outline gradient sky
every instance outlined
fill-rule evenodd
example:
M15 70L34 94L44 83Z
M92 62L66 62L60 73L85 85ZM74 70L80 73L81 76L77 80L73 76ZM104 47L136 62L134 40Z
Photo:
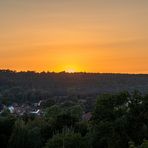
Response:
M3 69L23 70L50 71L75 71L98 72L142 73L148 73L148 0L0 0L0 68Z

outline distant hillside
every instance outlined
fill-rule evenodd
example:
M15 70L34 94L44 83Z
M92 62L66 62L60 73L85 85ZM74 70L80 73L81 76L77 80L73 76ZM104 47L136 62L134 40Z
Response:
M77 95L88 95L90 94L111 93L122 91L128 91L130 92L134 90L138 90L142 92L143 93L147 93L148 91L148 74L120 74L86 73L67 73L63 72L59 73L49 73L51 72L45 73L46 72L37 73L29 71L27 72L18 72L7 70L0 70L0 91L1 97L15 98L16 97L22 99L26 97L31 97L32 94L34 94L39 97L39 96L43 97L43 96L47 97L52 96L56 96ZM23 96L26 95L25 97Z

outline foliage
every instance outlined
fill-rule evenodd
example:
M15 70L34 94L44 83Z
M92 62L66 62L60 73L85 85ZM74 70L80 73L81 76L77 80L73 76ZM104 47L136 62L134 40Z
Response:
M142 148L148 148L148 140L144 140L141 146L139 147Z
M113 94L107 94L99 95L94 109L92 113L92 119L88 121L82 120L83 108L79 103L79 101L74 103L71 102L59 103L49 106L45 110L45 116L19 116L17 117L6 110L0 114L0 138L1 142L0 144L2 148L44 148L64 148L112 148L147 148L148 146L148 95L142 95L140 92L136 91L132 93L125 92Z
M64 131L60 134L57 134L53 136L53 138L48 141L46 145L46 148L87 148L87 146L84 141L84 140L79 133L75 133L72 131Z

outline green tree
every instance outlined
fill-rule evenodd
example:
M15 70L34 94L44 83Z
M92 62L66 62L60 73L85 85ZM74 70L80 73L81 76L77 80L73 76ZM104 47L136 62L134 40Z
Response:
M142 148L148 148L148 140L144 140L141 146L139 147Z
M11 135L12 131L16 118L12 116L0 116L0 139L1 143L0 141L0 147L5 148L7 147L9 139Z
M28 145L28 132L25 125L24 121L20 120L17 120L15 123L14 129L10 138L9 143L9 148L26 148Z
M75 133L72 131L66 131L66 132L64 131L63 133L54 135L52 139L49 139L45 147L46 148L87 148L87 144L86 143L79 133Z
M68 109L68 111L71 115L72 116L78 119L79 121L81 119L83 112L83 110L81 106L79 105L75 105L71 107Z
M42 144L41 139L40 128L38 127L31 127L30 125L30 127L25 124L24 121L19 119L20 120L17 120L15 124L14 129L10 138L9 143L9 147L12 148L40 148Z
M122 93L115 95L108 95L110 94L101 95L98 99L93 115L91 134L92 140L92 146L95 148L101 147L102 148L116 148L121 147L119 148L124 148L128 147L128 136L126 132L127 124L127 117L126 117L128 110L128 105L127 105L129 94L125 92L126 93Z
M46 109L45 116L47 119L54 119L60 114L64 112L64 110L58 105L54 105Z
M135 143L131 141L129 143L129 148L136 148Z

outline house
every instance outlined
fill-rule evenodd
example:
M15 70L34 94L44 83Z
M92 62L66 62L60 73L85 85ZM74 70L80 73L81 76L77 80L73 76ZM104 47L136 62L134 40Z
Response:
M92 113L90 112L86 113L84 113L82 117L82 120L88 121L91 120L92 116Z
M9 106L8 109L10 112L10 113L14 113L14 109L15 110L13 106Z
M43 115L43 111L42 111L39 109L35 111L31 111L30 114L36 115L39 116Z

